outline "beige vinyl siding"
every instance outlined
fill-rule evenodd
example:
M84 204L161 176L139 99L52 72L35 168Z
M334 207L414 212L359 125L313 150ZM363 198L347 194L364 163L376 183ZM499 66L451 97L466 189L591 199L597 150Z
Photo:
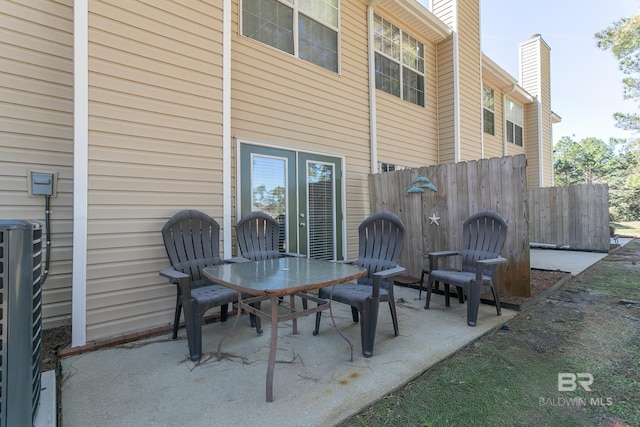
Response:
M57 194L50 199L51 237L50 270L43 287L43 327L47 329L67 323L71 312L71 295L73 153L73 0L54 2L3 2L0 11L0 67L2 74L0 81L0 190L0 219L34 219L42 224L45 232L45 196L28 196L29 181L28 171L57 173Z
M521 147L514 144L508 142L507 145L506 151L506 155L511 156L515 156L521 154L525 154L526 156L526 151L524 147ZM526 140L526 136L527 130L523 128L523 145Z
M527 160L527 183L529 187L537 187L541 186L539 169L540 168L539 143L538 104L538 98L531 104L525 108L525 119L527 126L526 138L524 142ZM538 52L538 47L533 41L529 40L522 45L520 59L520 64L523 88L534 96L538 95L539 89L537 84L538 66L537 62Z
M553 163L552 158L550 84L550 51L549 47L540 36L535 35L521 45L520 63L522 80L522 87L537 98L535 108L539 103L541 118L531 119L535 124L535 129L527 123L528 128L531 132L527 138L533 144L526 147L528 166L527 170L530 186L552 186ZM538 135L541 125L542 135ZM537 120L543 121L540 125ZM542 178L539 176L542 169ZM535 134L535 141L532 139Z
M542 146L542 158L543 166L542 170L545 188L553 185L553 148L552 133L551 110L551 96L550 69L550 49L543 40L541 44L540 65L540 74L542 97Z
M455 2L448 0L432 0L432 13L440 19L445 24L450 27L454 27L454 12Z
M453 72L453 38L450 38L438 44L436 56L437 57L436 68L437 77L436 88L437 92L436 99L438 143L438 164L455 162L455 150L454 146L455 140L455 84Z
M437 125L436 46L432 43L420 39L424 46L425 54L425 107L416 105L380 90L376 91L378 155L378 161L408 167L418 167L437 164L438 160ZM416 36L420 33L409 27L402 27L397 21L392 21L397 26L412 36Z
M459 35L458 44L459 64L460 86L459 90L460 96L460 161L476 160L483 157L482 148L482 107L481 62L479 16L479 2L475 0L459 0L458 5L458 31Z
M235 4L233 16L232 119L232 133L236 138L286 149L292 149L345 157L347 241L347 252L353 256L357 251L357 226L369 213L369 202L366 177L370 171L370 142L369 129L366 1L342 1L340 3L340 73L337 74L274 48L240 35L237 4Z
M539 156L538 151L539 147L538 138L539 131L538 126L538 110L537 102L534 102L525 106L524 112L526 128L524 133L523 142L527 160L527 165L526 169L527 173L527 183L528 187L540 187L539 170Z
M175 288L158 275L158 271L168 265L160 233L161 227L170 216L181 209L192 208L207 212L222 224L222 55L222 5L217 2L188 2L183 5L172 2L153 2L91 1L89 7L89 165L87 283L87 341L171 323L174 308Z

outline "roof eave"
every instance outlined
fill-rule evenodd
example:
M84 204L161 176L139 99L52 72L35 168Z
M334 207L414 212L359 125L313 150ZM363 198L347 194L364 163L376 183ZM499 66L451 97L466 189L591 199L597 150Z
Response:
M486 55L482 53L482 69L483 77L497 86L512 99L524 104L533 102L534 98L524 89L518 85L517 79L509 74Z
M419 31L421 36L427 40L434 43L438 43L450 37L452 33L451 29L421 4L414 0L382 0L378 1L374 0L369 3L374 4L398 19L399 23L406 24Z

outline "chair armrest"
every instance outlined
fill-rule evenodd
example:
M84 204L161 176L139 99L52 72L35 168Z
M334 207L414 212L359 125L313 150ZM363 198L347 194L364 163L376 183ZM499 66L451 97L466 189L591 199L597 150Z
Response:
M431 252L427 254L426 255L430 257L438 257L449 256L458 255L462 252L458 251L439 251L435 252Z
M476 262L479 264L491 265L496 264L506 263L508 259L501 257L497 257L495 258L479 260Z
M348 264L354 264L358 261L356 260L339 260L334 262L337 262L335 263Z
M382 279L384 279L398 275L406 271L405 267L397 266L396 267L381 271L374 273L374 279L375 277L379 277Z
M250 260L246 258L242 257L235 257L228 259L224 259L223 262L228 264L235 263L239 263L250 262Z
M443 257L446 257L459 255L462 253L459 251L439 251L437 252L431 252L427 254L429 261L429 271L438 270L438 260Z
M170 269L165 269L159 272L160 275L166 278L168 278L171 283L178 284L178 282L182 279L187 279L190 277L186 274L178 271L172 268L168 268Z
M481 281L482 279L484 267L489 265L502 264L507 262L507 259L500 257L486 259L478 260L476 263L476 280Z
M291 257L306 258L307 256L307 255L296 253L285 252L281 254L283 255L281 256Z
M403 267L397 266L392 268L380 271L373 274L373 288L372 297L379 298L380 292L380 286L383 280L401 274L407 270ZM390 284L393 286L393 283Z
M434 257L450 256L454 255L458 255L461 253L458 251L438 251L436 252L432 252L424 254L423 253L423 258Z
M171 268L160 271L160 275L169 279L170 283L175 284L179 287L183 300L191 301L191 280L190 276L175 269Z

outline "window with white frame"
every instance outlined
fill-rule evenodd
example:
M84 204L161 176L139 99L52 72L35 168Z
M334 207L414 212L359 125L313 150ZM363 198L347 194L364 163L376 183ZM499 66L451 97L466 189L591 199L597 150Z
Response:
M389 163L381 162L380 165L380 172L390 172L398 170L403 170L407 168L408 167L400 165Z
M412 103L425 107L424 45L416 39L403 31L387 20L375 14L374 22L375 70L375 78L376 88Z
M495 117L494 106L495 108L494 97L494 89L483 83L483 128L484 132L495 136L495 126L494 121Z
M506 137L507 141L515 144L521 147L523 146L523 107L508 100L506 107Z
M242 34L256 40L332 71L338 72L339 0L242 0Z

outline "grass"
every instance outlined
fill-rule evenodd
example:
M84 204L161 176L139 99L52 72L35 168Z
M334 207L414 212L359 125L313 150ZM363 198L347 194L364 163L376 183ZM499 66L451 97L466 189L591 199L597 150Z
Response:
M456 354L430 369L403 388L391 394L344 423L342 427L413 426L483 426L494 425L517 426L625 426L640 425L640 330L640 286L638 282L640 271L640 243L632 242L620 253L605 259L563 286L548 298L508 322L508 330L499 330L486 335ZM592 373L594 380L590 393L578 386L574 392L558 391L558 373ZM635 300L636 304L622 304L620 300Z
M616 233L622 236L631 236L640 237L640 221L633 221L629 222L612 222L612 224L615 228L615 233Z

